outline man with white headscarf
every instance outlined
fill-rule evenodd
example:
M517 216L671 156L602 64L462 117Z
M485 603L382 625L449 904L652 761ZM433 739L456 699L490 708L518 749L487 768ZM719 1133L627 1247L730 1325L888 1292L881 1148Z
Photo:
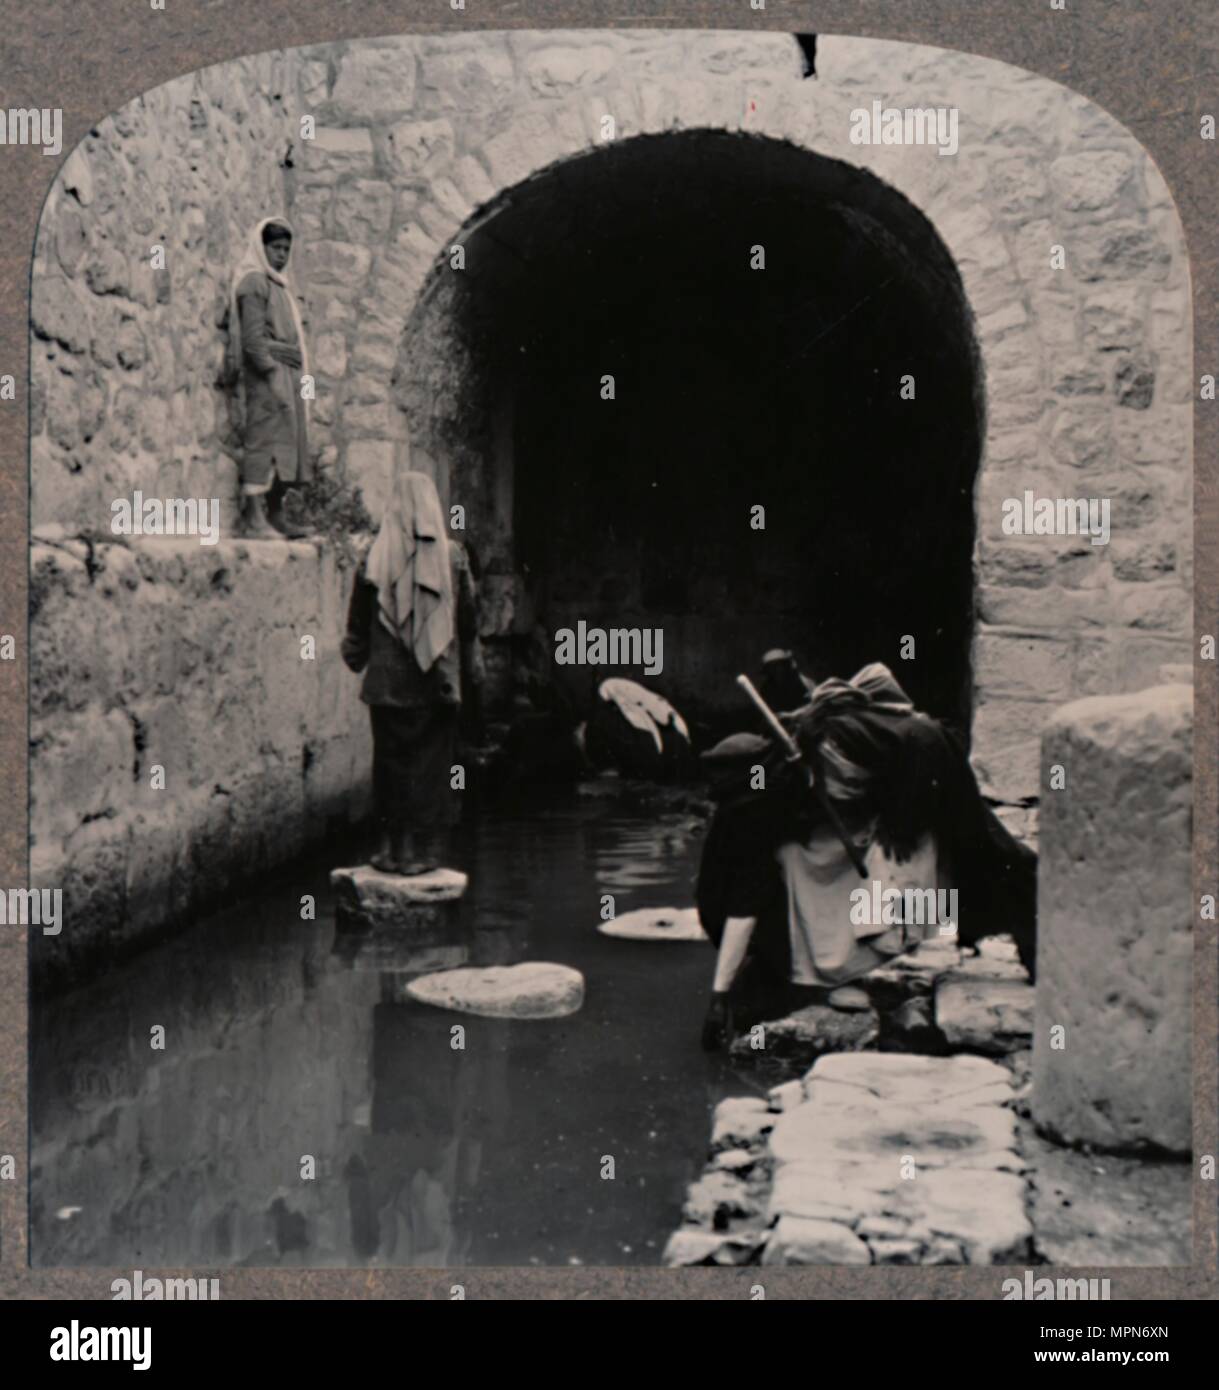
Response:
M229 379L244 386L243 454L241 476L243 530L251 537L270 538L304 534L286 521L282 504L289 485L307 482L311 475L308 441L308 401L302 397L301 378L308 373L308 359L296 293L286 269L292 246L292 228L283 218L265 218L253 227L231 283L228 362Z
M373 792L381 841L370 862L383 871L417 875L440 865L446 851L445 832L458 818L458 796L451 783L464 666L467 683L481 685L482 667L477 634L477 602L473 578L464 548L449 538L435 484L426 474L410 471L397 475L377 536L355 576L342 655L351 670L365 673L360 697L370 708L373 738Z

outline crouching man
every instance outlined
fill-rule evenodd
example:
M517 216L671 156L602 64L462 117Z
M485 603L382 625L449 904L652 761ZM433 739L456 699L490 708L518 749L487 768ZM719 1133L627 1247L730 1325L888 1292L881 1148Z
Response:
M703 850L697 896L701 924L718 949L711 999L703 1030L703 1046L711 1049L728 1043L738 1025L819 1001L850 1008L866 1003L866 996L843 988L944 929L966 945L990 933L1010 932L1030 975L1034 973L1036 856L1013 839L983 800L963 749L939 722L917 711L886 666L874 662L848 681L832 679L817 685L808 704L784 717L802 759L791 762L777 742L750 734L734 735L703 755L716 808ZM902 921L868 907L894 895L940 903L955 887L960 921Z

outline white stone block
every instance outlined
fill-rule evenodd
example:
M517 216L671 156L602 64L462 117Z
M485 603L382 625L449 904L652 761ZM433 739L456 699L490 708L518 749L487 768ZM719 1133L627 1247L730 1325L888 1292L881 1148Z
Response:
M1191 1146L1191 966L1193 953L1191 855L1193 690L1182 684L1072 702L1053 715L1043 734L1037 990L1032 1109L1037 1125L1068 1142L1120 1148L1154 1145L1184 1153ZM1045 791L1053 764L1065 769L1066 788Z

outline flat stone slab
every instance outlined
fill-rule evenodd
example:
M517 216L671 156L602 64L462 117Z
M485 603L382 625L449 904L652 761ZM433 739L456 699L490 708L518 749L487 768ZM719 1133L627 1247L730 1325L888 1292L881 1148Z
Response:
M579 971L559 964L539 962L525 962L510 966L472 967L434 973L412 981L404 987L406 995L418 1002L436 1007L488 1017L519 1019L543 1019L564 1017L579 1011L584 999L584 978Z
M919 1109L861 1106L857 1108L826 1108L812 1102L781 1114L770 1137L770 1152L778 1163L818 1164L826 1170L857 1169L859 1181L873 1181L868 1170L875 1168L875 1179L886 1185L899 1176L899 1166L912 1164L920 1174L928 1168L981 1168L1020 1171L1023 1165L1015 1150L1015 1118L1011 1110L988 1106L938 1114Z
M364 902L374 904L384 901L396 904L407 903L413 904L443 902L459 899L464 893L468 884L468 875L456 870L441 867L420 875L402 875L385 873L368 865L334 869L330 876L331 887L339 892L352 891Z
M1025 1211L1024 1162L1018 1153L1010 1076L1005 1068L986 1058L966 1056L939 1058L900 1054L862 1053L821 1057L803 1082L807 1101L777 1115L766 1146L775 1166L767 1213L775 1224L761 1263L995 1264L1023 1260L1031 1253L1032 1230Z
M599 923L598 930L608 937L641 941L707 942L708 938L699 921L697 908L653 908L639 909Z
M1035 992L1019 962L993 957L981 956L940 977L935 990L935 1021L950 1047L994 1054L1003 1054L1029 1047L1034 1030Z
M335 895L337 919L344 928L364 929L383 928L417 934L435 933L451 921L450 909L460 900L467 887L467 874L442 867L425 874L410 876L384 873L368 865L334 869L329 878Z
M1006 1103L1012 1097L1011 1075L1005 1067L984 1057L964 1056L937 1058L903 1054L864 1053L823 1057L805 1080L806 1090L811 1098L815 1092L820 1104L856 1106L862 1096L871 1096L876 1104L912 1108L950 1106L954 1108Z

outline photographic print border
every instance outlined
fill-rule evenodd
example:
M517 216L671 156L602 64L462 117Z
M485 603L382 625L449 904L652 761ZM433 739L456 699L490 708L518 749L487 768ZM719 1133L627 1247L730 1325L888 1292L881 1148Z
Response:
M0 753L7 796L0 827L0 875L14 886L28 882L29 297L33 248L45 198L63 163L94 123L150 89L199 68L267 50L394 34L543 29L730 29L849 35L940 46L999 60L1068 86L1119 119L1155 160L1172 193L1188 242L1194 314L1194 785L1193 901L1214 892L1219 849L1217 663L1198 659L1197 635L1216 632L1219 585L1219 403L1198 400L1197 378L1219 366L1219 147L1200 137L1201 118L1219 113L1219 16L1211 0L1068 0L1061 11L1045 0L850 0L768 0L756 11L747 0L673 0L659 8L583 0L523 0L501 10L494 0L471 0L455 12L446 0L279 0L168 0L163 11L139 0L90 0L90 4L13 8L5 17L6 105L63 108L62 150L52 159L36 146L5 146L0 167L0 340L7 349L0 369L17 380L17 400L0 405L0 630L17 635L17 660L0 662ZM825 1267L711 1268L219 1269L221 1299L450 1298L454 1282L471 1298L745 1298L762 1281L768 1298L999 1299L1004 1278L1022 1271L1000 1267ZM112 1280L132 1270L28 1268L28 941L26 928L4 927L0 940L0 1152L17 1156L16 1180L0 1182L0 1298L110 1299ZM1193 973L1193 1255L1190 1267L1071 1269L1071 1276L1109 1276L1114 1299L1212 1299L1219 1295L1216 1265L1219 1187L1198 1177L1197 1158L1219 1150L1219 923L1195 921ZM145 1272L201 1275L202 1270Z

